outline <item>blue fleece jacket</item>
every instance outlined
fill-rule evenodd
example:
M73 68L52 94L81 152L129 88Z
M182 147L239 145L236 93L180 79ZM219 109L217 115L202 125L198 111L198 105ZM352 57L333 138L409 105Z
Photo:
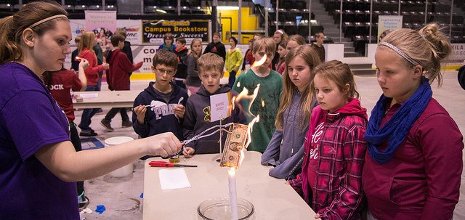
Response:
M182 120L179 120L175 115L173 109L178 103L181 100L180 104L185 106L188 98L187 91L172 83L171 85L173 89L168 103L156 92L153 86L155 82L150 82L148 87L137 96L134 102L134 107L141 105L152 105L147 109L143 125L137 122L137 115L133 114L132 118L134 131L142 138L166 132L173 132L179 140L183 140L182 129Z

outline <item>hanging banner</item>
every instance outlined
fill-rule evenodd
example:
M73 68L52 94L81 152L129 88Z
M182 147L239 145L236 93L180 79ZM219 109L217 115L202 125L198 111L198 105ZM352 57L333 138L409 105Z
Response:
M83 19L70 19L70 23L72 35L72 39L70 43L72 45L74 45L74 39L82 33L85 29L85 20Z
M380 34L386 30L394 30L402 28L403 20L403 16L396 16L384 15L380 15L378 21L378 28L377 39L379 39Z
M116 25L118 29L121 28L126 30L126 41L128 41L133 45L137 45L142 43L142 35L141 20L117 20L117 21Z
M85 28L87 31L91 31L104 29L113 32L116 30L116 26L117 20L116 15L116 11L94 11L86 10L85 13Z
M452 51L451 54L445 59L448 61L454 62L458 62L460 63L465 62L465 44L461 43L454 43L450 45L452 46Z
M149 43L157 45L163 44L163 37L165 33L172 33L175 38L181 37L185 37L188 45L194 38L201 38L203 42L208 42L208 34L209 20L143 20L142 23L143 34L142 43Z

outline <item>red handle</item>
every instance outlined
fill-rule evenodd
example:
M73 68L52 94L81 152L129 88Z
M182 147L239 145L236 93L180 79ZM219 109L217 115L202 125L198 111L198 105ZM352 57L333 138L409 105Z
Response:
M157 161L153 161L148 164L152 167L174 167L174 164L166 162Z

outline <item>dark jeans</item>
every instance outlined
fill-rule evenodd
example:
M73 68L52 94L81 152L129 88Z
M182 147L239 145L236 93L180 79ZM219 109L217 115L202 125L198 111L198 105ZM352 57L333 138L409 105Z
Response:
M98 112L98 108L94 108L92 109L84 109L84 110L81 117L81 121L79 125L79 126L81 129L82 130L90 130L91 118ZM92 86L87 86L86 91L98 91L98 89L96 85Z
M236 71L232 70L234 71L229 72L229 82L228 84L230 88L232 88L235 82L236 78Z
M70 133L70 138L73 145L76 151L77 152L82 150L81 142L79 136L76 126L77 125L73 123L75 122L71 122L69 123ZM82 181L78 181L77 184L77 192L78 196L82 194L84 191L84 182Z
M127 108L112 108L106 115L104 119L105 120L109 122L113 119L118 112L121 114L122 122L129 121L129 118L127 114Z

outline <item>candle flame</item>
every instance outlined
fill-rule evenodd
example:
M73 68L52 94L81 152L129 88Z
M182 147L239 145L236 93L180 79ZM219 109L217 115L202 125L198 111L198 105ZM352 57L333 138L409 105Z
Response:
M257 67L262 65L266 62L267 58L267 57L266 53L259 61L255 61L252 66L253 67Z
M234 177L235 175L236 167L230 167L228 170L228 172L229 176Z

